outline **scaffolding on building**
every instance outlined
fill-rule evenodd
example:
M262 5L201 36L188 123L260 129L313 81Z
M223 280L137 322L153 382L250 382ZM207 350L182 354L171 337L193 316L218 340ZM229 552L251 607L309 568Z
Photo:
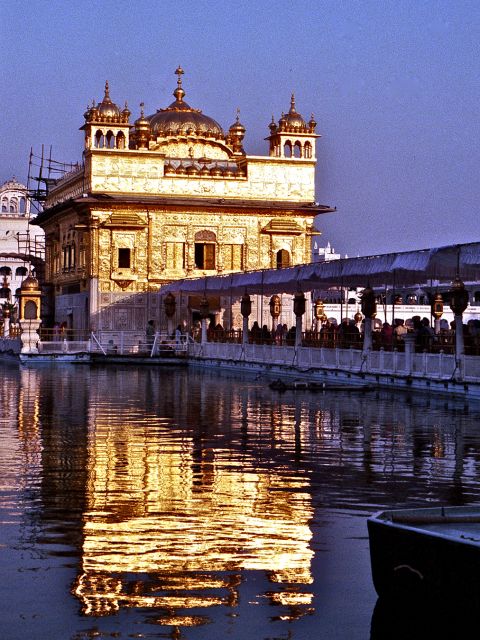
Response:
M32 147L30 152L27 185L27 194L32 206L38 214L43 209L43 205L48 196L50 190L58 181L70 172L77 171L80 167L80 163L66 163L58 161L52 158L52 146L49 147L48 157L42 144L40 155L35 154Z

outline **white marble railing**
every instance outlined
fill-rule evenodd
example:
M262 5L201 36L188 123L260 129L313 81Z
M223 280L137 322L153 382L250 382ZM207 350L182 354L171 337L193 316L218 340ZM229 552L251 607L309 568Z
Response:
M86 353L90 351L90 341L78 341L63 340L59 341L42 341L38 342L38 351L42 354L63 354Z
M480 381L480 357L470 356L462 356L459 368L454 355L441 353L409 353L394 351L370 351L366 353L353 349L335 349L266 345L215 343L196 343L189 346L189 355L197 358L216 359L233 362L242 362L266 365L277 365L285 367L295 367L301 370L330 369L356 373L369 373L385 375L399 375L441 380L448 380L461 377L465 381Z

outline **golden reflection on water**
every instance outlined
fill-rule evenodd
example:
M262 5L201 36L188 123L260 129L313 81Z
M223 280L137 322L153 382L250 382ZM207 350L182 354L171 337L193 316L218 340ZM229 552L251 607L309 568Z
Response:
M297 618L311 611L313 595L307 585L312 584L311 563L312 558L310 521L313 515L308 480L294 475L281 467L261 468L251 454L242 451L241 461L225 448L203 448L190 436L179 430L167 419L136 414L136 409L118 414L105 404L98 404L89 419L87 500L83 526L82 570L73 588L85 615L108 615L124 608L156 608L165 612L156 619L160 624L203 625L209 620L205 615L193 615L191 610L217 606L236 607L243 570L263 571L275 590L264 594L272 604L288 608L281 615L282 620ZM276 416L274 420L278 434L291 427Z

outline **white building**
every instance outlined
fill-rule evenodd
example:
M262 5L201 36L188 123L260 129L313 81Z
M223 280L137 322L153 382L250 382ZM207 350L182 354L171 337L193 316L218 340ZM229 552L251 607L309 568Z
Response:
M330 242L327 243L326 247L321 247L316 239L313 244L313 262L327 262L332 260L336 260L341 258L340 254L335 252L335 248L331 247Z
M19 182L14 177L0 186L0 304L4 302L14 302L15 291L19 287L31 268L35 271L39 270L44 258L44 232L37 227L29 228L32 217L30 206L30 201L27 194L27 187Z

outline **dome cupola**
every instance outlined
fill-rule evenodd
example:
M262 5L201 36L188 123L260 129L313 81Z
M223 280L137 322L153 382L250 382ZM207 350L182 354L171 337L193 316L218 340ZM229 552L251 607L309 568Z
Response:
M99 116L102 120L109 118L114 119L120 117L120 110L118 106L114 103L112 101L109 94L109 84L106 80L105 87L105 92L104 97L102 101L98 106L98 110Z
M291 103L289 112L285 115L283 115L279 122L279 126L285 130L307 132L307 125L305 121L301 115L296 111L295 102L295 97L292 93L291 99Z
M21 291L37 291L39 288L39 283L37 279L32 275L34 274L29 274L23 281L21 285Z
M126 103L124 109L122 110L112 101L109 92L109 84L106 80L104 96L101 102L97 105L94 99L91 107L87 107L84 117L86 122L103 123L128 123L131 114Z
M166 137L182 135L202 137L207 137L219 139L224 139L225 135L220 125L212 118L203 114L201 110L192 108L189 104L184 101L185 92L182 86L182 81L181 77L184 73L183 69L179 66L175 72L178 77L177 82L177 87L173 93L175 100L167 108L157 110L157 112L146 118L149 120L152 137Z

